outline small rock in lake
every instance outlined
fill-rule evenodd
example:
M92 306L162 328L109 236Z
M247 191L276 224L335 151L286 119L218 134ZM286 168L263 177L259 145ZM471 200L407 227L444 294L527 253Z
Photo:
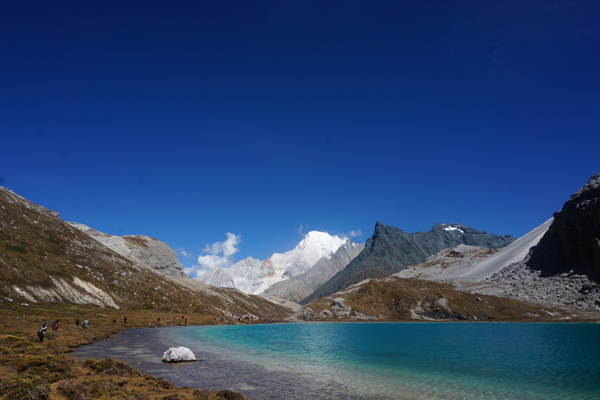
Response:
M195 355L193 353L189 348L181 346L177 347L171 347L163 354L162 359L163 362L179 362L196 361Z

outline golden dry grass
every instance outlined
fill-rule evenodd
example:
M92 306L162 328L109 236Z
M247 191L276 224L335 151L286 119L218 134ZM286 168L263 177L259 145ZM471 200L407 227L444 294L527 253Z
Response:
M244 399L244 395L226 390L214 391L178 387L162 379L144 375L131 367L113 359L78 361L69 356L68 352L74 347L106 338L124 329L137 327L164 326L168 315L179 315L178 311L164 312L103 309L98 307L63 304L51 304L26 307L18 306L0 308L0 398L8 400L47 399L81 400L86 399L182 399ZM185 315L191 325L214 323L214 316L194 314ZM48 333L43 343L38 343L37 330L44 321L48 326ZM86 333L82 331L81 324L77 329L74 322L77 317L82 321L87 318L90 323ZM51 323L58 318L60 325L55 339L51 332ZM122 321L126 315L127 325ZM113 324L113 317L118 321ZM161 316L161 322L156 321ZM179 318L178 323L184 322Z

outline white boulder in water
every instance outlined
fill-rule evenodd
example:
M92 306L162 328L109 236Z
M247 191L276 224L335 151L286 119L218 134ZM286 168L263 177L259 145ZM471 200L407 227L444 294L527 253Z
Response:
M165 351L162 357L162 362L179 362L196 361L195 355L193 353L189 348L181 346L177 347L172 347Z

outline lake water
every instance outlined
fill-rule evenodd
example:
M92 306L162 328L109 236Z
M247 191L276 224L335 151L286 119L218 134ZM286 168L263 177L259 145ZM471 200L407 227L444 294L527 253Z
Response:
M80 347L72 354L77 358L96 358L113 357L126 362L143 372L168 379L180 385L211 389L228 389L241 392L253 399L517 399L600 399L600 324L526 323L284 323L272 324L155 328L133 330L108 340ZM163 352L170 346L188 346L199 360L194 363L168 364L160 361Z

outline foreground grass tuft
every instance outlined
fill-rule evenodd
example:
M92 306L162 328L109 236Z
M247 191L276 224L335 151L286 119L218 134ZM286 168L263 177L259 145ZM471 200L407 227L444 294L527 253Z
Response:
M120 361L110 358L98 360L89 359L84 362L84 365L99 374L106 375L131 376L141 376L142 374L137 370Z
M43 380L50 383L73 377L74 375L72 364L65 355L47 354L41 355L27 355L19 359L16 365L16 369L18 372L30 374L42 377Z
M4 395L1 397L5 400L44 400L49 398L50 390L48 384L44 382L40 376L29 374L17 374L3 379L0 383L0 393Z

